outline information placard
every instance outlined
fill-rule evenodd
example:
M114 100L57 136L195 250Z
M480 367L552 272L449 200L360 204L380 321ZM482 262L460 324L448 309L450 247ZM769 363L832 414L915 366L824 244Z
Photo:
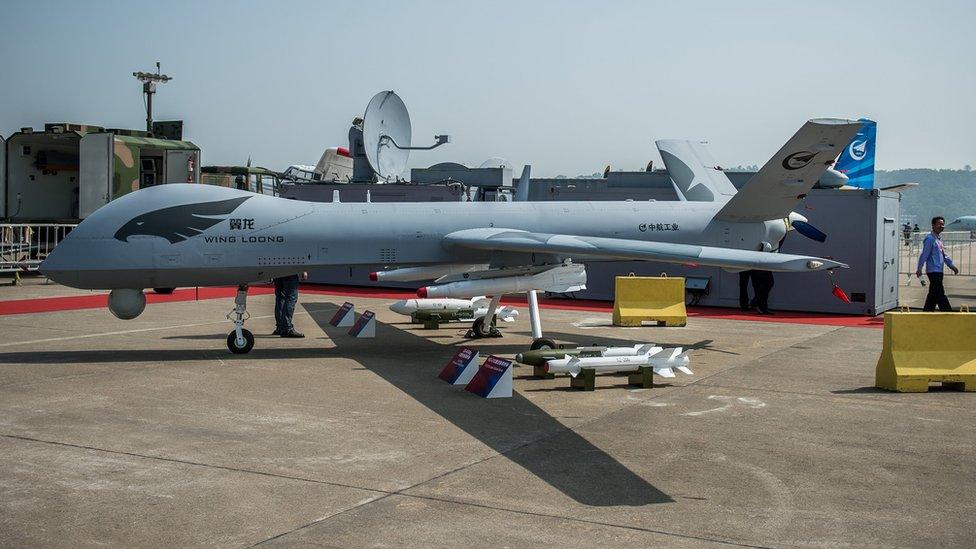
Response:
M355 317L353 304L349 302L345 302L337 311L333 316L329 322L329 324L335 327L345 327L352 326L354 323Z
M443 369L437 377L454 385L466 385L476 373L478 368L479 351L465 347L461 347Z
M512 362L502 358L490 355L480 367L465 388L465 390L486 398L512 397Z
M375 337L375 315L372 311L366 310L349 330L347 335L351 335L357 338L371 338Z

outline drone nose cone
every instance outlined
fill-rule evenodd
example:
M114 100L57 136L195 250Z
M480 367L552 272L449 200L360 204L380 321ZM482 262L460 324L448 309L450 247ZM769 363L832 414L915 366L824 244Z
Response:
M62 241L51 251L46 259L39 265L38 270L49 279L66 286L73 287L78 287L79 273L77 269L70 265L69 257L71 254L69 248L73 247L73 243L69 241Z
M425 285L425 287L422 287L417 290L417 296L420 298L427 298L428 294L428 289Z
M391 311L395 312L399 314L408 314L407 308L408 309L406 300L402 300L394 303L389 307Z

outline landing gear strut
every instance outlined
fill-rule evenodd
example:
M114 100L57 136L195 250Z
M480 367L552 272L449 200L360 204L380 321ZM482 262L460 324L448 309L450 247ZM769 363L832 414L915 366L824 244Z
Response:
M249 352L253 348L255 340L253 334L249 331L243 328L244 323L250 316L246 309L246 304L248 285L240 285L235 299L235 309L229 313L226 317L234 322L234 330L230 332L227 338L227 344L230 351L235 354L244 354Z
M537 290L527 291L530 323L533 340L530 350L547 349L556 349L556 344L552 339L543 337L537 295ZM495 312L499 304L501 296L494 296L484 317L476 319L466 334L467 338L501 337L501 334L495 326Z
M530 290L527 294L530 324L533 341L529 350L548 349L556 349L556 344L552 339L543 337L537 297L537 290Z
M495 313L501 298L500 295L492 298L485 316L478 318L473 322L472 326L465 335L465 337L474 339L496 337L502 337L501 333L495 326Z

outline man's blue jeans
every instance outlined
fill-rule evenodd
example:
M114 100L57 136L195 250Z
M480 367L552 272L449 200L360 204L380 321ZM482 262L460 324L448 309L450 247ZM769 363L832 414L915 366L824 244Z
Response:
M276 327L279 331L286 332L294 329L292 322L297 301L300 279L298 274L290 276L284 277L274 279L275 291L275 315Z

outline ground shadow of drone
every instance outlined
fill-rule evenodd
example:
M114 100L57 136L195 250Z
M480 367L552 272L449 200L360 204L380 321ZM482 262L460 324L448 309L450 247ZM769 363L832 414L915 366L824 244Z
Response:
M673 499L518 393L507 399L481 399L463 391L452 390L435 376L449 359L455 348L389 325L377 323L375 340L359 340L348 337L346 329L332 327L328 322L338 307L328 303L309 303L302 306L343 353L459 428L519 465L579 503L594 506L635 506L673 502ZM409 356L412 366L387 360L392 349ZM482 352L494 352L488 344Z

